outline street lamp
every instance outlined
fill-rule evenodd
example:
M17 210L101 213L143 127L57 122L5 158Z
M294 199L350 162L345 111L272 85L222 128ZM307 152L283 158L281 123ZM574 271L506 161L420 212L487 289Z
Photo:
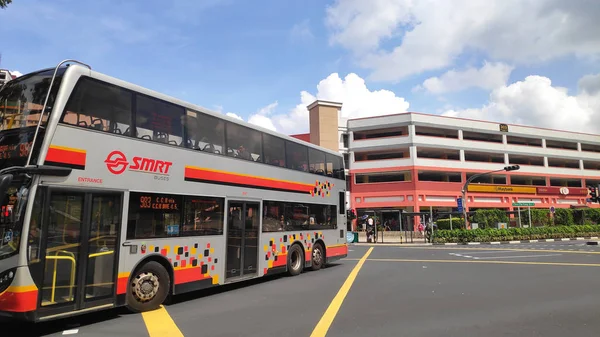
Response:
M462 194L463 214L465 222L465 228L467 228L467 215L466 206L467 202L466 197L466 193L469 183L473 181L475 179L479 177L503 171L515 171L520 169L520 165L509 165L511 166L506 166L502 169L476 174L470 177L465 183L462 189Z

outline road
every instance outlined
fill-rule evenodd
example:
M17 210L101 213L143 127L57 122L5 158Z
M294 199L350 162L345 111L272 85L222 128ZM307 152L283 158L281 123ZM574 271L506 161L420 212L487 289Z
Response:
M536 336L595 335L600 328L600 295L597 290L600 271L600 246L586 246L584 242L565 242L499 245L458 246L353 245L348 258L320 271L304 273L295 277L275 277L177 297L174 302L157 311L143 314L133 314L121 309L37 325L10 323L10 333L1 336L162 336L325 336L428 336Z

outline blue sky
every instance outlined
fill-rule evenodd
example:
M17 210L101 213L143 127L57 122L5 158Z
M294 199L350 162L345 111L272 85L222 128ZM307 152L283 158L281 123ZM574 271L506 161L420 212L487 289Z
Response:
M308 127L300 91L307 91L311 98L344 98L346 118L407 110L533 124L549 127L579 128L599 114L600 102L579 97L578 81L584 76L600 74L598 37L589 34L573 38L580 26L555 26L558 18L544 14L550 8L564 15L589 13L589 22L595 22L594 12L583 5L566 6L553 0L530 2L498 1L493 13L483 11L470 3L459 1L453 4L460 18L445 15L444 2L425 1L422 9L404 0L342 1L297 0L279 1L204 0L190 1L132 1L128 4L106 0L84 1L69 0L35 1L16 0L0 13L2 67L25 73L54 65L67 57L87 62L96 70L214 110L233 113L247 120L257 115L265 118L253 120L286 133L305 131ZM517 91L528 97L537 92L539 101L549 99L564 107L552 113L541 111L530 116L516 105L529 106L524 97L513 97ZM574 98L586 123L566 125L561 121L548 122L548 117L574 107L569 105ZM463 72L470 67L474 73L443 82L443 89L430 90L423 83L429 78L442 77L451 70ZM493 73L477 73L488 61L511 68L496 80L484 81L481 77L496 78ZM457 28L478 14L481 28ZM317 83L338 72L341 82L332 78L317 91ZM551 85L539 79L525 80L530 74L551 80ZM299 121L298 131L286 126L286 121ZM519 23L524 15L530 23ZM558 86L568 88L566 96ZM350 72L358 76L346 80ZM600 27L594 23L585 30Z

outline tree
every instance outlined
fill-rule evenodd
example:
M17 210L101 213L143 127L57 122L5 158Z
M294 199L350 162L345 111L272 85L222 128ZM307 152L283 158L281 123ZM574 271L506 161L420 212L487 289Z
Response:
M0 0L0 8L6 8L8 4L9 4L13 1L11 0Z

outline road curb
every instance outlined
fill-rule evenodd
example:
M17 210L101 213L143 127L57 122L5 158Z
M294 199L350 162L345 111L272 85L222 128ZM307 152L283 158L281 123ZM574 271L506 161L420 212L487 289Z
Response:
M535 243L552 242L573 241L598 240L600 237L579 237L575 238L544 239L526 240L501 241L485 242L472 242L450 243L407 243L395 242L373 243L357 242L359 243L351 243L354 245L366 245L364 246L381 245L383 246L388 245L395 245L418 246L445 246L468 245L503 245L512 244ZM599 243L592 243L588 242L588 244L592 245L596 245Z

